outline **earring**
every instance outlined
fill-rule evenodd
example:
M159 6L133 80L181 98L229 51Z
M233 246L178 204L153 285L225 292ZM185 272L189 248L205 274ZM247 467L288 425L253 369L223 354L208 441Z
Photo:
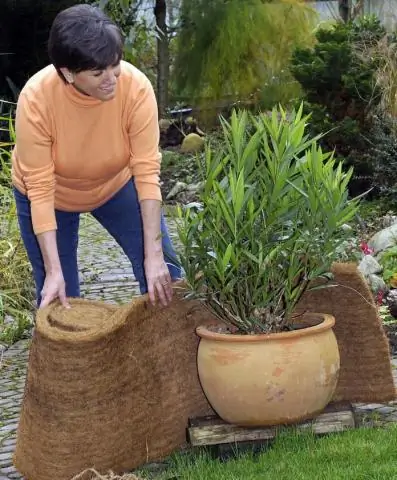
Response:
M67 82L71 84L72 84L74 80L72 75L67 75L66 78Z

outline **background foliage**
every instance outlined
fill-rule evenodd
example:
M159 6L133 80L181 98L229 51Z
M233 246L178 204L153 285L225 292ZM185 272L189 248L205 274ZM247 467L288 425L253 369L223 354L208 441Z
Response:
M310 131L314 134L329 132L321 142L326 149L334 149L337 157L345 160L346 165L354 167L354 176L350 184L351 193L356 194L372 189L371 193L372 197L385 194L392 196L392 185L397 178L392 167L393 157L396 143L394 122L392 116L396 108L395 94L397 85L396 76L395 50L396 46L394 35L389 35L376 17L362 17L353 22L344 23L340 22L331 28L319 29L316 34L316 43L314 48L296 49L293 55L291 69L294 76L301 84L305 99L305 111L312 113Z
M29 77L48 64L48 59L46 47L50 25L58 12L63 9L81 2L77 0L33 0L2 0L1 5L0 52L0 98L5 98L11 100L16 100L17 93Z
M272 90L272 101L289 100L285 87L277 99L275 88L276 83L290 86L294 80L289 76L288 63L293 49L298 46L307 46L313 43L312 32L317 19L316 12L304 3L294 0L283 0L279 2L265 2L261 0L231 0L227 2L220 0L189 0L182 3L181 18L181 27L178 37L175 70L175 80L179 93L199 102L212 102L227 98L230 101L251 101L255 106ZM296 88L292 87L292 91L296 92Z
M9 142L0 144L0 341L10 343L19 338L31 324L31 314L33 306L33 287L30 266L20 237L11 181ZM0 119L8 123L7 134L11 134L10 143L15 140L12 122L8 119Z

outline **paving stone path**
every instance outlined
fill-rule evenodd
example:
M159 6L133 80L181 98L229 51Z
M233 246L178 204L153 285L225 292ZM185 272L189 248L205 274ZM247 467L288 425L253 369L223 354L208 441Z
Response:
M133 296L139 294L138 285L133 275L129 261L111 237L106 234L97 223L87 217L83 220L80 234L79 257L81 288L81 294L87 298L103 300L114 303L122 303L130 301ZM30 340L25 338L6 350L0 346L0 480L13 480L22 478L12 465L12 456L16 442L16 433L26 374L26 370ZM358 420L362 425L381 425L387 422L397 422L397 402L392 402L388 404L358 404L353 406ZM397 359L393 360L395 380L397 385ZM176 237L171 225L170 231L171 237Z

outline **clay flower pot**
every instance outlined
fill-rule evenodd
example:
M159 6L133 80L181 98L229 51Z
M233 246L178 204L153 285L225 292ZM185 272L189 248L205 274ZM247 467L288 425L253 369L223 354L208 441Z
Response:
M221 418L230 423L243 426L261 426L293 423L310 418L322 411L332 398L337 384L340 365L338 345L332 329L335 322L334 317L326 314L311 314L305 316L305 322L310 321L313 326L306 327L282 333L250 335L219 333L203 326L198 327L196 331L201 339L198 350L198 371L202 387L211 405Z

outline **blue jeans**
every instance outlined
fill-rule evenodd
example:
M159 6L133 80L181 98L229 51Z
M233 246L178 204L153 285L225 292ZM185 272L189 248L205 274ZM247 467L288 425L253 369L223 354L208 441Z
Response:
M91 212L94 218L105 228L121 247L131 262L134 275L139 283L141 294L148 292L144 268L144 254L143 231L141 212L134 181L130 181L103 205ZM67 297L80 297L80 292L77 259L78 233L80 212L68 212L56 210L57 232L57 245L63 274L65 280ZM14 192L21 235L32 268L36 289L37 303L39 307L41 300L41 293L45 279L45 272L43 259L37 239L34 233L32 224L30 202L27 197L14 188ZM171 242L163 216L161 216L162 243L164 255L172 280L181 279L181 269L176 259L176 255Z

